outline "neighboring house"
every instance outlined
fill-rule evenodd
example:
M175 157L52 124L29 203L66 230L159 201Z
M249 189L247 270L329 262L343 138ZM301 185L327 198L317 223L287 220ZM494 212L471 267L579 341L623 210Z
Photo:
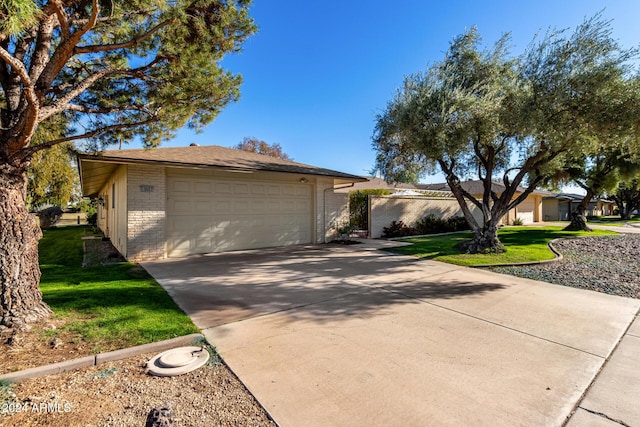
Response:
M544 191L534 190L527 198L513 209L508 212L506 216L502 218L502 223L506 225L513 224L514 219L519 218L525 224L539 222L543 221L542 198L550 193ZM484 192L483 182L479 180L471 180L461 182L462 188L477 199L482 201L482 196ZM437 184L417 184L418 189L430 190L451 191L447 183L439 183ZM493 182L493 190L499 195L504 191L505 187L502 183ZM515 198L526 190L520 186L515 193Z
M565 193L543 197L543 217L545 221L571 220L571 213L575 210L582 200L584 196L577 194ZM593 198L589 204L586 213L587 216L608 216L614 214L615 202L600 198Z
M106 151L98 154L79 154L78 159L83 195L99 199L98 220L99 227L125 257L133 261L149 260L205 253L299 244L324 242L330 234L332 221L347 211L348 196L334 193L334 187L366 180L358 176L254 153L217 146L190 146L185 147Z

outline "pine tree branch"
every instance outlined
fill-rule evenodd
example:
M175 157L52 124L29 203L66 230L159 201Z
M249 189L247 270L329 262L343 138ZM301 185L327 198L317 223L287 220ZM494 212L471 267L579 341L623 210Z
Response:
M50 15L45 18L43 18L38 26L36 37L36 41L33 52L30 67L29 74L32 80L37 80L47 65L51 48L54 28L53 17Z
M22 84L22 99L21 104L26 103L26 111L19 123L18 134L13 142L9 146L9 152L19 149L26 145L32 136L35 130L39 109L38 97L32 81L29 76L27 71L22 62L13 57L5 48L0 47L0 60L11 66L12 70L18 75Z
M167 20L157 25L145 33L126 42L110 44L80 46L74 47L74 54L95 53L97 52L110 51L127 48L134 46L146 39L150 37L161 29L170 24L173 20Z
M74 54L74 49L85 34L91 30L95 25L99 16L100 8L98 0L92 0L92 7L91 14L85 25L71 34L71 36L66 38L63 37L38 79L37 85L43 92L49 88L54 79Z
M122 75L144 79L140 74L164 60L164 58L157 57L149 64L129 70L125 69L121 69L103 70L95 73L86 78L81 82L74 85L72 90L67 93L48 106L42 107L39 117L39 121L43 121L50 117L63 111L71 105L71 101L80 95L92 86L96 82L101 79L111 76L122 76Z
M104 107L100 108L90 107L82 105L76 104L69 104L64 108L70 111L74 111L86 114L110 114L119 112L130 111L139 111L149 113L145 106L139 106L133 105L110 107Z
M71 30L69 22L69 18L60 0L55 0L50 3L53 5L57 19L61 28L62 38L66 39L70 38L71 34Z
M124 130L151 124L158 121L158 117L154 115L148 119L140 122L132 123L121 123L107 126L96 129L82 134L69 136L48 141L37 145L33 145L19 152L14 158L10 158L10 160L22 159L27 158L39 151L50 148L61 143L93 138L110 131Z

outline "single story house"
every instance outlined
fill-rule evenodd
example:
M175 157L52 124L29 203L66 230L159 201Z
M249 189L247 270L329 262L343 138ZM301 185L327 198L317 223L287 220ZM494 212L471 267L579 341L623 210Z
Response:
M80 153L78 159L83 196L98 198L98 226L125 257L132 261L150 260L206 253L300 244L325 242L332 232L331 225L334 220L348 212L348 196L334 193L334 188L367 180L358 176L245 151L217 146L190 146L148 149L115 150L98 153Z
M584 196L578 194L562 193L555 195L556 194L543 197L543 216L545 221L555 221L559 220L563 221L571 219L571 214L581 202ZM586 213L587 216L605 216L614 215L615 206L615 202L601 198L593 198L588 205Z
M534 190L524 201L508 212L506 216L502 218L502 223L510 226L517 217L525 224L529 224L543 221L542 202L543 196L550 194L544 191ZM478 180L470 180L461 182L462 188L480 201L484 192L484 186L482 181ZM417 184L418 188L424 190L451 191L447 183L438 183L436 184ZM492 189L499 195L505 190L505 186L501 183L497 182L492 182ZM515 193L516 198L526 190L520 186Z

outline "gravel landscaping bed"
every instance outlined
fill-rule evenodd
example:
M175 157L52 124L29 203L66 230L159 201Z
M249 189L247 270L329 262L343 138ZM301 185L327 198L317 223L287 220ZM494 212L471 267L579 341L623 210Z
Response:
M490 270L506 274L568 286L585 289L632 298L640 298L640 234L623 234L621 235L564 239L554 242L553 246L563 255L564 259L558 262L540 265L501 267L495 267Z
M174 425L183 427L218 426L276 426L264 410L225 365L215 360L196 370L176 377L159 377L146 374L144 368L148 359L155 355L150 353L114 362L55 375L31 379L15 384L0 384L0 426L112 426L117 427L144 426L151 408L170 408L173 414Z

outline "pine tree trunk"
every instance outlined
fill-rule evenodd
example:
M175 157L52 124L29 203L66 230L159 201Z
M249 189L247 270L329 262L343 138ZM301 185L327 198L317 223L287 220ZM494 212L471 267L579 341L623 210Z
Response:
M18 168L3 163L0 167L0 330L7 328L17 330L26 329L29 323L47 318L52 312L42 300L42 295L39 288L40 272L38 260L38 242L42 235L39 225L35 216L28 213L26 206L26 186L27 180L26 169Z

